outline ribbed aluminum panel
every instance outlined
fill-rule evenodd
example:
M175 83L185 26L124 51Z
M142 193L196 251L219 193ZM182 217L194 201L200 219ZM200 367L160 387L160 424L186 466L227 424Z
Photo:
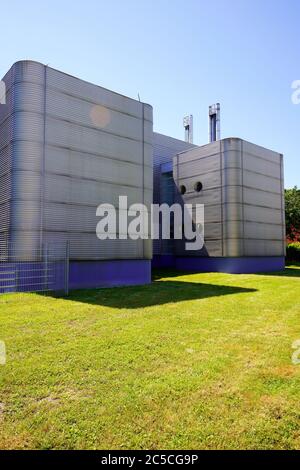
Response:
M11 174L9 171L9 173L0 177L0 203L4 203L9 201L11 200L12 188L11 190L12 184L11 178Z
M284 256L283 252L282 241L271 240L245 240L244 244L244 248L245 256Z
M101 130L110 134L116 135L141 142L141 126L142 122L141 118L135 117L103 106L99 104L95 104L85 100L59 92L55 90L48 89L46 98L48 115L54 118L83 126ZM145 120L145 142L151 143L152 139L152 122Z
M244 170L247 170L253 172L258 173L264 176L272 177L278 179L280 178L280 162L275 161L275 162L258 157L254 156L256 155L246 154L244 151L243 156L243 166Z
M51 88L58 90L59 92L86 100L92 103L98 104L135 117L142 119L143 115L143 105L137 101L114 92L84 81L77 78L51 68L48 69L47 85ZM151 106L145 104L145 107L149 108L150 116L146 116L151 121Z
M203 174L208 174L215 171L219 172L220 166L220 155L212 155L211 157L203 158L201 160L201 170ZM199 158L191 161L184 161L180 166L180 178L187 178L194 177L197 171L199 171Z
M183 243L176 243L176 255L178 256L191 257L206 257L210 256L215 257L222 257L222 253L223 253L221 240L214 240L209 239L205 240L205 246L199 251L186 251Z
M8 201L9 202L0 203L0 231L1 233L5 232L6 234L9 230L10 224L10 202Z
M181 198L185 203L205 204L205 247L209 256L220 256L220 245L222 249L222 256L278 256L284 254L284 243L285 233L284 226L283 183L282 156L276 153L239 139L232 138L226 139L181 153L173 159L174 177L178 188L183 184L186 188L186 193ZM214 246L212 251L208 248L207 241L217 238L220 244L218 251ZM199 180L204 187L200 193L195 192L194 186ZM258 240L258 248L255 252L255 245L248 240ZM281 242L281 251L277 248ZM217 215L219 220L213 220Z
M135 187L140 187L140 183L143 178L143 167L145 171L145 177L144 186L146 190L152 190L153 179L152 174L152 167L146 167L140 164L132 163L125 161L103 157L97 155L79 152L66 149L62 152L59 147L47 146L47 158L45 166L46 172L55 175L52 177L56 178L56 175L63 175L69 177L81 178L83 181L87 180L110 183L116 185L123 185Z
M278 163L280 163L280 160L281 154L249 142L243 140L242 142L243 148L243 152L245 156L249 155L253 155L257 158L262 158L262 159L270 161L271 164Z
M229 257L238 257L243 256L245 243L243 238L223 238L223 244L222 255L220 256ZM252 255L255 256L260 256L258 255ZM225 233L228 230L226 229Z
M26 111L18 111L12 115L11 119L13 120L13 133L14 131L13 140L16 141L21 141L39 143L43 144L44 138L44 115Z
M81 205L74 205L68 204L66 209L66 204L47 203L45 210L45 231L54 232L61 231L59 232L86 233L93 235L99 219L96 215L94 207L86 206L83 213ZM126 211L118 210L116 215L118 219L120 212L123 217L126 217ZM117 233L124 235L124 231L118 229L118 223L117 225ZM146 236L148 232L144 230L142 233ZM131 232L129 228L129 233Z
M241 169L242 167L242 154L241 150L226 150L221 152L222 154L222 169L226 169L231 168Z
M208 205L210 206L205 205L205 223L218 222L220 222L222 215L222 209L220 204L215 204L217 205Z
M164 134L154 133L153 136L154 140L153 151L154 181L154 202L159 204L160 200L160 183L161 165L162 165L168 162L172 162L174 156L183 151L193 148L197 148L196 146L186 142L163 135Z
M217 171L207 172L203 172L201 168L201 163L198 162L198 170L195 169L194 175L190 177L182 176L181 166L180 164L179 171L177 177L177 181L179 185L184 184L186 188L186 198L191 194L195 198L195 193L194 186L197 181L201 181L204 188L208 190L216 188L221 188L221 175L220 166Z
M243 176L243 182L244 186L249 188L258 189L264 188L265 191L277 194L280 194L281 188L281 182L280 178L274 178L267 175L263 175L245 170L244 169ZM279 172L281 170L278 168Z
M61 242L64 240L70 240L70 258L74 260L88 260L92 252L94 259L101 260L126 259L144 259L145 253L149 254L149 252L145 249L143 240L106 240L102 241L95 238L94 234L84 233L84 236L78 233L60 232L47 232L46 237L46 242L50 243L55 242Z
M275 240L282 241L282 229L281 224L271 224L252 222L245 222L244 226L245 234L245 239L256 239L271 240Z
M25 110L28 112L43 114L44 110L44 94L45 90L44 85L44 80L42 80L41 83L37 83L27 82L23 81L15 83L12 87L9 92L9 99L12 99L12 104L14 112L24 111Z
M7 175L11 170L12 168L12 151L11 144L9 144L1 149L0 152L0 177Z
M222 230L223 230L221 222L215 222L211 223L207 221L206 220L205 227L205 239L208 240L221 240L222 238Z
M251 205L244 204L244 217L245 221L257 222L267 224L277 224L282 225L282 214L280 209L272 208L258 207Z
M200 158L202 159L206 157L210 157L214 155L219 155L220 153L220 142L213 142L206 145L200 146L194 146L190 149L184 148L176 153L180 155L180 158L181 162L185 161L185 163L189 162L196 161ZM181 159L181 152L185 156Z
M257 189L244 188L243 193L244 198L244 202L255 207L260 207L260 206L273 209L282 210L282 206L281 195L280 193L276 194L271 192L266 192L263 188Z
M211 207L209 206L214 205L218 204L220 208L221 207L222 199L222 194L220 190L220 188L213 188L209 189L204 189L199 193L197 195L197 203L206 205L204 206L207 207ZM184 201L187 203L195 203L195 192L191 190L185 194ZM198 176L198 179L193 181L195 182L200 180L201 181ZM183 178L182 181L184 185L185 180Z
M174 179L178 189L178 201L191 204L204 204L205 228L205 246L203 250L189 253L185 251L184 247L181 243L178 253L178 244L177 247L177 254L192 256L222 256L223 249L222 246L223 233L222 202L222 165L220 149L220 143L213 143L209 146L200 147L180 154L173 159L173 171ZM208 222L216 212L217 206L220 218L212 223ZM196 192L194 187L196 182L201 182L203 186L202 191ZM179 189L183 184L186 189L186 194L180 195ZM208 151L211 146L211 157ZM187 168L191 165L191 173ZM208 165L211 159L212 166ZM186 176L191 174L193 176Z
M11 222L11 226L13 231L32 231L38 233L40 226L40 213L41 209L39 200L35 201L30 199L26 200L17 200L13 199L12 204ZM35 240L38 242L38 239Z
M85 152L111 158L113 158L138 164L142 164L143 146L142 141L138 141L103 132L100 128L99 130L81 126L77 124L62 121L52 118L48 118L46 128L46 140L47 144L78 151L83 153ZM152 162L146 162L149 166ZM142 130L140 130L142 139Z
M12 111L12 100L10 96L9 90L11 86L12 79L10 71L8 72L3 79L6 86L6 104L1 104L0 107L0 243L2 247L7 245L9 241L9 232L11 224L11 207L12 185L12 157L13 153L11 141L13 134L13 121L11 117Z
M0 109L0 176L1 180L0 199L0 219L8 220L8 207L12 212L9 222L1 224L10 228L12 241L16 243L23 243L21 232L24 236L24 242L34 250L44 241L71 241L71 258L77 259L152 258L151 242L127 240L120 241L100 240L96 237L96 210L99 204L108 203L117 204L119 195L128 196L128 203L144 203L149 206L152 201L153 179L152 107L31 61L23 61L15 64L6 76L8 110L5 115Z
M101 204L112 204L116 207L118 207L119 195L124 195L128 197L128 204L139 203L143 200L143 196L145 201L151 204L152 194L152 190L143 190L142 188L132 187L104 182L100 182L89 180L77 179L59 175L47 175L45 182L45 200L48 201L85 205L91 205L96 208L99 206L99 200Z

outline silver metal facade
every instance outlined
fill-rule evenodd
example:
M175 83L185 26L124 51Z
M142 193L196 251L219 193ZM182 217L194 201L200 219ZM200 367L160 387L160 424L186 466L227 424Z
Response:
M45 244L70 241L70 259L82 260L129 259L152 259L152 240L98 240L95 232L97 223L96 208L101 202L117 206L119 195L127 195L129 204L145 202L149 209L151 202L160 203L170 199L171 183L170 175L163 176L165 165L169 165L177 186L184 184L187 189L183 201L205 204L205 255L230 257L247 256L283 256L285 251L283 164L282 155L236 138L226 139L199 147L186 142L153 132L152 107L32 61L23 61L15 64L4 78L7 91L6 104L0 106L0 241L37 253ZM170 246L159 241L153 241L154 255L169 252ZM199 181L204 188L198 194L193 187Z
M237 138L227 138L177 155L173 160L173 171L174 179L178 188L183 184L188 191L181 197L185 203L201 203L205 205L205 249L201 252L202 256L228 257L255 256L285 256L285 226L284 203L283 166L283 155ZM201 192L196 192L194 188L197 182L201 182L203 186ZM193 256L192 252L183 254Z
M45 243L70 241L70 259L89 260L114 259L152 259L152 240L99 240L96 236L96 208L103 203L118 205L118 195L128 196L128 204L144 202L149 208L153 197L153 126L152 107L32 61L24 61L14 64L4 78L7 90L7 104L0 107L0 238L34 251Z
M173 166L173 159L179 152L183 152L196 147L196 146L187 142L158 133L154 133L153 138L153 200L154 204L160 204L167 201L163 191L163 185L166 181L170 191L171 189L171 183L169 179L163 178L162 174L163 166L169 164L172 170ZM166 240L153 240L153 255L169 254L170 248L170 243Z

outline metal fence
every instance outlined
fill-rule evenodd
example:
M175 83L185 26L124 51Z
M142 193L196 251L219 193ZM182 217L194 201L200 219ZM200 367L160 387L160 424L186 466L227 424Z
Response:
M61 244L53 243L44 244L41 248L24 247L22 248L11 243L0 243L0 294L18 292L36 292L43 293L52 292L64 294L68 295L69 275L69 242Z

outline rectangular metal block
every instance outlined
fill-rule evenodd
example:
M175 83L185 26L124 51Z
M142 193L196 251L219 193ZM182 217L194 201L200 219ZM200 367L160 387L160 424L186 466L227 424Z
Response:
M2 213L6 220L5 227L10 227L11 233L3 234L20 244L22 237L20 232L24 232L25 240L32 248L52 238L55 232L55 242L70 240L74 245L71 249L71 255L80 259L101 259L109 256L138 258L151 256L148 241L116 241L98 240L96 236L96 209L101 204L118 204L118 196L128 196L128 204L143 202L149 207L152 200L153 184L153 114L151 106L121 95L55 70L36 62L24 61L14 64L5 77L8 105L0 109L0 175L2 186L0 190L0 204L6 204L6 200L11 200L11 214L4 205Z
M239 139L229 138L183 152L173 158L173 172L178 194L183 186L187 191L177 199L184 203L205 204L205 214L209 214L210 207L213 205L214 214L218 213L221 230L218 235L222 242L222 256L279 256L284 250L284 220L282 156L276 153ZM253 244L253 254L249 255L250 246L246 242L249 238L255 238L266 242L258 244L257 253ZM212 230L210 222L205 223L205 241L211 237ZM199 180L202 184L202 191L196 192L195 185ZM281 251L278 255L278 242L281 242ZM207 218L211 222L211 215Z

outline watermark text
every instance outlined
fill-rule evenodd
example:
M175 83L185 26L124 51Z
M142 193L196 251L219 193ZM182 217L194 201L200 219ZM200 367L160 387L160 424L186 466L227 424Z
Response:
M0 340L0 365L5 365L6 363L6 349L5 342Z
M96 211L96 216L101 218L96 227L96 234L99 240L131 239L134 240L142 239L185 240L185 250L201 250L204 245L204 204L183 204L175 203L170 206L167 204L151 204L150 211L145 204L136 203L128 206L127 196L119 196L119 201L117 209L113 204L103 204L99 205Z

